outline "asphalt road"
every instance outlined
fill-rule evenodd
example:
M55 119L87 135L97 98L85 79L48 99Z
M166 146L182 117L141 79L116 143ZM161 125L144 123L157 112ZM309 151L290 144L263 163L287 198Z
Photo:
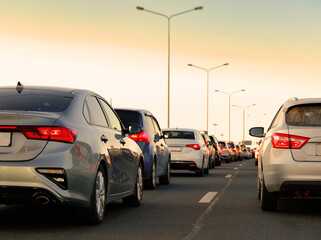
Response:
M168 186L158 185L155 191L144 191L144 197L142 205L137 208L124 207L120 201L108 205L106 214L103 224L96 226L88 226L80 215L75 214L72 210L66 208L46 207L0 206L0 239L33 239L53 239L57 240L70 239L110 239L114 240L123 239L155 240L180 239L184 240L199 239L321 239L321 200L307 201L279 201L279 212L264 212L260 209L259 202L256 197L256 167L253 160L245 160L245 161L223 164L215 169L210 170L210 174L203 177L195 177L193 173L188 171L173 171L171 182Z

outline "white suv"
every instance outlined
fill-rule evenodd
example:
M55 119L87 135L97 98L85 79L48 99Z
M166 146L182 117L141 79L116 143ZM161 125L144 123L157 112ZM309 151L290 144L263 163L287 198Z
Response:
M291 98L283 104L274 118L266 134L263 128L257 127L250 129L250 135L263 138L260 146L258 160L258 196L261 201L261 209L269 211L277 210L277 200L280 198L304 198L321 197L321 102L321 98L305 99Z

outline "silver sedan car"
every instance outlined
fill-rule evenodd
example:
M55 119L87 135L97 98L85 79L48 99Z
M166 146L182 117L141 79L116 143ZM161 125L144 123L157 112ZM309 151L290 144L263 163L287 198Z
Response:
M303 99L291 98L283 104L274 118L268 130L264 134L264 129L258 127L250 129L250 135L263 138L260 146L258 160L258 196L261 200L261 208L268 211L277 210L277 199L284 198L305 199L310 198L321 197L321 98L307 99Z
M125 129L112 108L102 97L93 92L86 90L44 87L24 87L20 84L16 87L0 87L0 204L17 204L32 203L40 205L63 204L80 207L86 215L90 224L98 224L103 221L106 203L122 198L124 204L139 206L142 200L143 186L142 180L143 162L143 155L137 144L129 138L127 133L138 133L142 130L140 126L132 125Z

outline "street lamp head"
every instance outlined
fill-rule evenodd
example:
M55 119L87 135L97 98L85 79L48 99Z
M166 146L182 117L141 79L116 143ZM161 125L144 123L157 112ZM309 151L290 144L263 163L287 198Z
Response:
M136 6L136 10L144 10L144 8L139 6Z
M202 10L203 8L203 6L198 6L200 7L195 7L194 10Z
M193 64L187 64L187 66L193 66Z
M243 91L245 91L245 89L240 90Z
M216 89L215 92L219 92L220 91Z
M225 66L229 65L229 63L225 63L225 64L222 65Z

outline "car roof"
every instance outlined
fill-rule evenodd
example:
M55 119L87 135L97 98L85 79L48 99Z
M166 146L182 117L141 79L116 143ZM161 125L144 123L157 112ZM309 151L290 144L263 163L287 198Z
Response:
M162 131L176 131L174 130L181 131L195 131L193 132L199 131L197 129L185 128L163 128Z
M129 111L138 112L142 114L147 113L149 115L153 115L151 112L145 109L141 109L129 108L114 108L116 112L117 111L119 110L124 111Z
M29 93L32 92L42 92L47 93L49 92L53 94L57 94L74 95L75 92L78 91L86 91L91 92L87 90L83 90L72 88L55 87L45 86L23 86L22 89L21 94L23 94L25 92ZM0 91L3 92L13 92L11 93L17 92L16 86L9 86L5 87L0 87Z
M289 99L284 103L285 108L289 108L293 106L302 104L306 104L321 103L321 98L302 98L300 99L296 97L293 97Z

